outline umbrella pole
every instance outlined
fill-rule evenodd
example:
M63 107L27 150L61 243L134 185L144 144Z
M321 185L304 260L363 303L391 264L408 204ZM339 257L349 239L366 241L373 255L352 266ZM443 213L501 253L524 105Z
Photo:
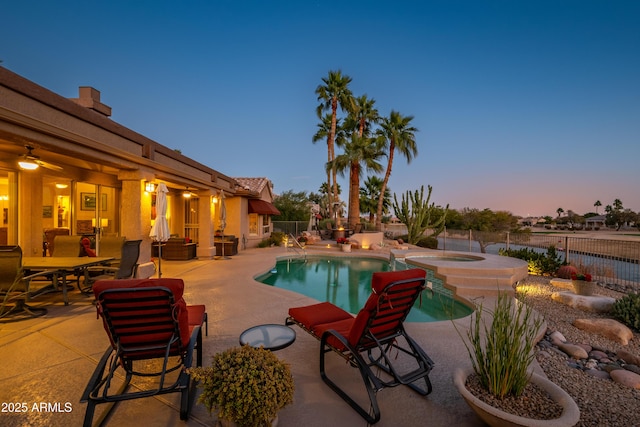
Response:
M162 276L161 267L162 253L162 242L158 242L158 256L159 254L158 261L158 278L161 278Z

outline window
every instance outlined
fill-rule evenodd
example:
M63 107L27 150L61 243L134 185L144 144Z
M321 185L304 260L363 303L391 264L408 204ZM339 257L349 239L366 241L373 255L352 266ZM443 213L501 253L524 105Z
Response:
M249 235L256 236L258 235L258 214L252 213L250 214L249 215Z

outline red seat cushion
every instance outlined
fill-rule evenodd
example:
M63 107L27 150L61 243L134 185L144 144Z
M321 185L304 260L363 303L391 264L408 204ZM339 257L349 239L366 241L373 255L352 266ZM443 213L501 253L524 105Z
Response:
M173 294L175 303L176 317L178 324L182 348L186 348L190 340L190 331L194 328L190 328L189 313L185 302L183 298L184 284L183 279L171 278L161 278L157 279L134 279L112 280L101 280L96 282L93 286L93 291L97 300L102 292L108 289L127 289L134 288L165 287ZM109 329L107 324L103 322L106 331L109 333ZM119 297L126 302L126 294ZM101 308L97 307L100 314Z
M353 319L353 315L329 302L324 302L307 306L291 308L289 310L289 316L290 316L309 330L313 331L316 325L330 323L346 319Z
M355 319L354 317L350 317L349 319L345 319L329 323L321 324L314 327L313 331L315 335L321 337L324 332L328 330L334 330L339 333L346 338L348 337L354 323ZM345 346L337 339L333 336L330 336L327 340L328 343L334 347L342 351L345 350Z

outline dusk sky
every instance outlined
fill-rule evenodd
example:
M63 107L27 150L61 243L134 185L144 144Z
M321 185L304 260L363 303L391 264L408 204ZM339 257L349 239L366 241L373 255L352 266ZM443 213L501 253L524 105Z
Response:
M64 97L77 98L79 86L92 86L101 92L102 102L113 108L112 120L232 177L269 177L277 194L288 190L317 192L325 176L326 143L311 143L317 125L315 89L330 70L339 70L352 78L352 93L373 98L381 115L387 116L392 109L414 117L418 155L409 165L397 155L389 186L397 194L432 184L434 203L458 209L466 207L509 211L517 215L555 215L558 207L581 214L595 210L594 201L601 200L600 213L617 198L636 213L640 207L640 1L580 0L428 1L244 1L240 0L176 1L20 1L4 2L0 30L0 59L4 67ZM342 199L347 200L347 179L341 179Z

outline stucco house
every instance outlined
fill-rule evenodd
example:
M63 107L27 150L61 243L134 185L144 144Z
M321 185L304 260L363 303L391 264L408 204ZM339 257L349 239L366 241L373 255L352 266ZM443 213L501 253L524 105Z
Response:
M111 108L100 101L100 91L90 87L80 87L78 98L68 99L50 91L0 66L0 207L3 221L0 225L0 245L21 245L24 255L33 256L48 255L43 248L48 230L57 230L74 235L90 235L95 238L98 249L101 235L117 235L132 239L142 239L140 261L151 258L151 241L149 234L155 215L155 186L163 181L169 189L167 216L171 233L190 238L197 246L197 257L215 257L214 238L220 206L218 199L224 193L227 216L225 233L235 235L245 240L238 250L253 246L271 233L270 212L277 212L272 204L271 184L267 178L247 178L235 179L110 120Z

